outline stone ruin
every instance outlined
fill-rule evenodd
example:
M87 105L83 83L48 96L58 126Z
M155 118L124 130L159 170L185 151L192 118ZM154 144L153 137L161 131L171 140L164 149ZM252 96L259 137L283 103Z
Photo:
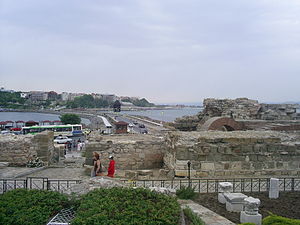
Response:
M171 132L166 136L167 151L164 156L164 164L168 169L173 171L175 176L187 176L188 171L187 162L191 161L191 176L196 178L221 177L270 176L274 175L283 176L300 176L300 146L296 136L279 132L269 131L235 131L231 132L209 131L203 132Z
M103 159L106 169L109 163L108 156L112 154L117 162L117 168L123 170L140 170L162 168L163 164L163 158L165 150L166 150L164 141L164 137L155 136L149 135L137 135L127 134L125 135L119 135L103 136L97 135L86 144L86 165L92 165L92 153L96 152L100 154L100 159Z
M203 111L194 116L188 116L176 119L172 126L179 130L184 131L209 130L221 130L225 131L240 130L264 129L271 130L300 130L300 114L298 111L300 105L296 104L264 104L260 103L256 100L252 100L247 98L227 99L218 99L208 98L203 101ZM211 120L220 120L213 126L211 126ZM229 126L234 123L236 126ZM277 124L274 126L275 121ZM273 126L270 126L271 123Z
M59 157L58 153L54 147L53 138L53 132L44 132L34 135L2 135L0 141L0 158L1 162L7 162L11 166L25 166L29 160L33 160L37 157L46 165L48 165L57 162Z

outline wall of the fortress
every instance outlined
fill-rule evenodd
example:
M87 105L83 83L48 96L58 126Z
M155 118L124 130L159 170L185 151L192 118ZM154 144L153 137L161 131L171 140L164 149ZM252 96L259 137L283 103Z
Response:
M221 177L244 176L270 176L300 175L300 145L296 143L282 143L279 134L267 136L262 132L243 132L192 132L186 133L184 132L172 133L167 136L167 140L168 150L165 156L164 161L166 165L169 169L174 170L175 174L179 176L187 176L187 162L191 161L192 177Z
M4 162L8 162L12 165L19 166L25 166L29 159L34 158L34 155L38 157L47 164L49 164L56 161L57 155L55 154L53 142L53 132L45 132L35 135L20 135L14 136L8 135L6 136L2 135L0 139L0 161Z
M99 153L101 161L106 168L109 162L108 156L113 155L116 162L116 168L129 170L134 169L148 169L161 168L163 165L163 155L166 149L163 139L144 135L144 138L140 138L140 136L120 135L116 135L112 136L103 136L103 138L100 138L89 141L86 145L86 165L92 165L92 154L94 151Z

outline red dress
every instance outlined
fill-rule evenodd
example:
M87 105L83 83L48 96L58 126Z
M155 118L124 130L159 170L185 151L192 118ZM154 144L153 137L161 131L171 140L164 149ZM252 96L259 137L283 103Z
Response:
M115 161L114 160L110 160L109 167L108 168L108 172L107 176L112 177L114 177L115 169Z

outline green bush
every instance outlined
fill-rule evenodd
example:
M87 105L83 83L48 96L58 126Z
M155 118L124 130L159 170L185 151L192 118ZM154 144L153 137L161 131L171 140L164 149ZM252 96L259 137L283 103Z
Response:
M188 224L193 225L205 225L205 223L193 212L192 211L190 208L187 208L183 209L185 216L189 219L190 223Z
M178 198L183 199L194 199L197 194L197 192L196 194L194 188L190 187L181 187L180 189L176 191L176 194Z
M18 189L10 191L0 195L0 225L37 225L46 224L49 219L63 208L69 206L68 198L64 195L57 192L48 191L42 190L35 190Z
M82 199L75 218L71 224L74 225L80 225L121 224L134 224L173 225L177 225L180 217L180 207L175 198L162 194L157 193L146 189L139 188L135 189L125 188L119 188L115 187L110 189L97 189L86 194Z
M292 219L279 216L272 214L271 215L263 219L263 220L262 224L265 225L300 225L300 220L296 219Z

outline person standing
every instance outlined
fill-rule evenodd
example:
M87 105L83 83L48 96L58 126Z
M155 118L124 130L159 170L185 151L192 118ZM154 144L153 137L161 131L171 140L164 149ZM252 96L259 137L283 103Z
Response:
M113 156L109 156L110 161L108 169L108 173L107 176L112 177L114 177L115 169L115 162Z
M100 155L98 153L94 152L93 151L94 158L93 156L94 166L94 175L97 176L102 176L101 163L100 159Z

